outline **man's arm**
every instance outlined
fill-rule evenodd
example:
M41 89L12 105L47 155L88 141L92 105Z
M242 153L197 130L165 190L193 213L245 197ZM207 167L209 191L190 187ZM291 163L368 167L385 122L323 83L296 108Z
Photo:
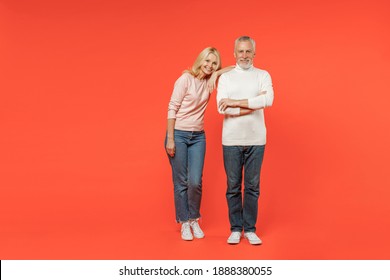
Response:
M225 111L228 107L233 108L250 109L255 110L262 109L265 107L258 106L254 106L251 109L249 104L250 102L254 103L253 102L252 100L258 98L262 95L264 95L267 93L265 92L260 92L258 96L249 99L235 100L237 99L224 98L219 101L218 105L220 109L220 110Z
M271 76L268 72L265 72L260 82L260 93L259 95L253 98L248 99L248 108L254 109L256 108L257 109L264 108L272 106L274 98L274 94Z
M244 108L238 108L240 109L239 114L240 115L235 115L235 117L246 115L250 114L256 110ZM232 116L231 114L230 116Z
M237 100L226 98L221 99L218 104L219 108L223 111L230 107L231 108L246 108L256 110L261 109L272 106L274 95L272 84L271 76L267 72L262 79L261 84L261 89L260 93L256 96L248 99Z
M222 111L219 105L219 104L221 100L229 98L228 97L228 86L227 84L228 82L225 76L226 75L222 75L219 80L217 92L217 97L216 95L217 101L217 108L219 113L225 115L235 116L239 116L240 114L240 108L226 108L223 110Z

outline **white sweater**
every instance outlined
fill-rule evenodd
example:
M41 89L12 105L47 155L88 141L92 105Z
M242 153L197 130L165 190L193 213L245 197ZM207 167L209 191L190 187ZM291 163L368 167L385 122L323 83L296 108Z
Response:
M264 117L264 112L263 108L271 106L273 102L274 96L271 77L267 71L252 67L248 69L242 69L237 64L234 69L221 75L218 85L217 102L217 107L220 100L224 98L236 99L237 100L248 99L248 108L257 110L247 115L239 116L240 108L228 108L222 112L218 109L220 113L225 115L223 126L222 140L222 144L226 146L241 146L266 145L266 129ZM263 90L267 94L259 95Z

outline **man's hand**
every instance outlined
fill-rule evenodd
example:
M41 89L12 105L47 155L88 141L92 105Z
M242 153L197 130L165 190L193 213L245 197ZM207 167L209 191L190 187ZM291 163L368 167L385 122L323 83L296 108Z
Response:
M225 111L228 107L234 108L239 106L239 101L237 100L226 98L222 99L221 99L218 105L221 112Z

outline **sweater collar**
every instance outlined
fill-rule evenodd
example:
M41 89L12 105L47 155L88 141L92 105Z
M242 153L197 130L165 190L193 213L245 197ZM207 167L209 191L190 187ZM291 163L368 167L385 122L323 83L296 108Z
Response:
M236 68L234 68L241 72L248 71L252 71L254 67L253 64L247 69L242 68L237 64L236 63Z

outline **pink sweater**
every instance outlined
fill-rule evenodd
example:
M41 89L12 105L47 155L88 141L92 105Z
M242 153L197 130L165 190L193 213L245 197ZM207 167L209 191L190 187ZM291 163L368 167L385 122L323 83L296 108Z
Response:
M210 96L207 86L207 80L200 80L188 73L183 73L175 83L173 92L168 107L168 119L176 119L175 125L175 129L189 131L199 131L203 130L204 124L204 115Z

